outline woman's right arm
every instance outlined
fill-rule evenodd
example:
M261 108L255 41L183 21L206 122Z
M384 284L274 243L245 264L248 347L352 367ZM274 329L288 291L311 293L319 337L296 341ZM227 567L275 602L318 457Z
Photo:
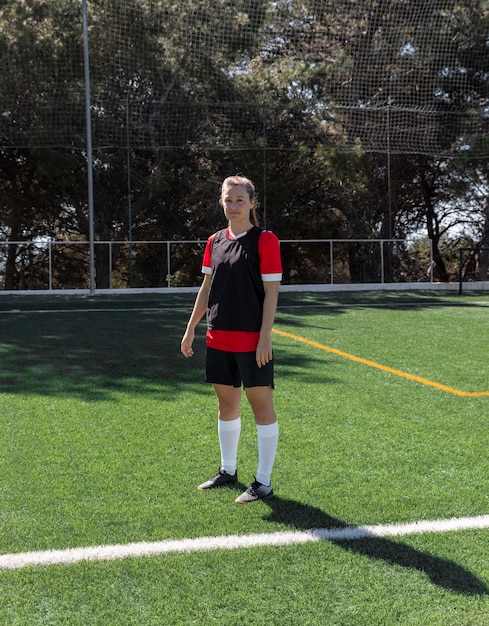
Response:
M207 306L211 283L211 276L208 274L204 274L204 278L200 288L197 294L192 313L189 319L186 330L181 342L181 352L186 358L193 356L194 353L192 347L195 335L195 329L207 310Z

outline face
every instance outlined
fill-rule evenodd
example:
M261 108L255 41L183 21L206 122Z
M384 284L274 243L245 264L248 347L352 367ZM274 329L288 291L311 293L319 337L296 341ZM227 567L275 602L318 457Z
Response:
M227 219L232 222L236 222L249 221L250 212L253 205L253 203L250 199L247 189L242 185L235 185L223 188L221 196L221 202Z

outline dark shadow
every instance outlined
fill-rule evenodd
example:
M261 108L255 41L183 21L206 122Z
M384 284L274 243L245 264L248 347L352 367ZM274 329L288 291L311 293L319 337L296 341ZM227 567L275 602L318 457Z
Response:
M83 297L63 296L7 296L0 298L0 352L2 360L0 375L0 392L59 396L65 394L89 400L112 399L121 391L133 394L154 394L163 399L186 393L209 394L209 387L204 383L205 323L199 327L195 343L195 357L186 360L180 353L180 342L196 294L182 294L126 296L118 294L110 296ZM394 293L377 292L355 293L286 293L280 295L276 325L306 329L309 324L317 324L318 312L322 315L321 328L328 328L328 318L346 313L351 306L413 307L418 308L436 306L478 306L476 298L464 297L463 301L432 293ZM296 376L305 382L335 384L324 354L318 355L288 341L284 348L277 342L277 368L287 377Z
M87 400L110 400L119 392L156 395L161 399L192 393L204 396L213 390L204 382L205 362L205 323L199 327L194 344L195 356L186 360L180 352L180 344L190 310L121 309L100 305L88 310L23 310L1 314L0 320L0 351L2 362L0 373L0 392L49 395L69 395ZM290 346L277 358L283 371L315 382L334 383L324 367L324 358L319 360L299 347Z
M50 312L20 312L2 315L0 322L0 350L2 361L0 376L0 392L78 397L87 400L110 400L119 392L154 395L161 399L172 398L184 393L207 394L211 389L204 382L205 342L203 329L195 343L195 357L186 360L180 352L180 342L185 328L187 312L151 311L95 311Z
M268 521L287 525L297 529L310 530L319 536L350 552L363 555L373 559L381 560L389 564L417 570L427 575L433 584L453 592L464 595L486 595L489 591L486 585L468 570L450 560L418 550L408 545L389 539L372 536L348 539L336 539L331 533L331 539L326 531L336 529L356 528L341 520L333 518L317 508L275 496L264 501L270 508L270 514L266 517Z
M275 322L276 328L291 329L297 328L304 332L309 328L334 332L335 328L331 326L331 321L335 318L347 314L352 308L369 309L379 309L393 311L412 311L448 307L467 308L488 307L489 303L479 302L474 294L462 300L452 293L445 293L444 297L438 292L422 291L418 292L388 291L371 292L286 292L280 294L278 307ZM483 295L479 292L479 301Z
M281 292L278 305L278 312L292 313L297 312L301 314L310 310L311 314L317 315L319 309L327 315L333 316L342 314L352 307L370 308L380 308L400 310L413 310L436 307L455 306L473 308L473 307L488 306L479 302L482 297L487 296L487 292L476 292L464 294L463 298L450 291L443 292L426 290L409 292L400 290L391 291L378 290L380 291L361 291L289 292Z

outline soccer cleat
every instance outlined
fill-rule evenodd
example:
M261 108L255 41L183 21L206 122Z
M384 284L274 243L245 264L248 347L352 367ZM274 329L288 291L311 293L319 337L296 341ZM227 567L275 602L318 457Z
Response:
M255 480L246 491L242 493L239 497L235 499L235 503L240 504L244 504L267 498L273 495L273 490L271 484L267 486L260 483L255 479Z
M216 488L226 485L235 484L237 481L237 471L232 475L228 473L223 469L219 469L218 473L210 479L203 483L198 486L198 490L205 490L209 489Z

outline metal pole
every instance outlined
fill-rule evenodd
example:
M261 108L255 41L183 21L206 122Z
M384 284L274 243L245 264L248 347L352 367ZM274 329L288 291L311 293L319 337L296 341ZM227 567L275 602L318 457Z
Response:
M171 270L170 266L171 260L171 254L170 250L171 242L167 240L167 287L170 288L171 284Z
M381 263L381 284L384 284L384 277L385 279L384 270L384 240L381 240L380 243Z
M109 273L109 289L112 289L112 241L109 242L108 250L109 258L108 257Z
M330 282L332 286L334 283L334 258L333 245L333 241L331 240L329 241L330 251Z
M393 237L392 220L392 189L391 166L391 99L390 95L388 100L387 119L387 182L388 190L387 188L388 211L388 237L391 241ZM389 266L389 280L392 281L392 248L390 243L388 250L388 255L387 255ZM384 270L384 259L383 254L384 244L381 244L382 254L382 285L384 282L385 277Z
M390 96L388 101L387 116L387 180L388 218L388 238L392 239L392 194L391 169L391 144L390 140L391 138L390 134L391 118L390 114L391 112L391 99Z
M459 289L458 294L462 296L463 286L463 258L464 248L459 248Z
M130 140L130 127L129 104L129 98L126 94L126 133L127 155L127 178L128 200L128 229L129 251L129 287L133 287L133 247L132 224L132 199L131 176L131 163Z
M48 243L48 268L49 273L48 282L48 286L49 290L52 290L52 243L50 240Z
M430 282L433 283L434 279L434 267L433 246L433 240L429 238L430 248Z
M266 109L266 105L263 105L263 122L262 126L263 140L263 151L262 155L263 159L263 214L264 228L267 229L267 163L267 142L266 121L266 117L267 113Z
M83 26L84 50L84 70L85 92L86 141L87 153L87 173L88 195L89 246L90 284L90 293L92 296L95 292L94 249L94 213L93 190L93 167L92 144L91 119L90 71L89 62L88 31L87 6L87 0L82 0Z

